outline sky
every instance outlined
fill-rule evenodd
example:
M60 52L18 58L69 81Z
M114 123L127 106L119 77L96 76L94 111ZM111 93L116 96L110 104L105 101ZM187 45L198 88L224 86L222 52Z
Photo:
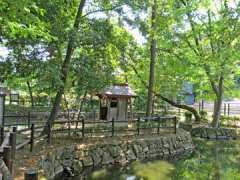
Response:
M8 54L8 49L2 45L0 45L0 57L1 57L1 56L5 58ZM1 58L0 58L0 59L1 59Z

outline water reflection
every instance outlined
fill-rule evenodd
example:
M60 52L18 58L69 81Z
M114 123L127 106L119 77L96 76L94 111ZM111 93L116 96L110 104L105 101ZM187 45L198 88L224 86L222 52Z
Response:
M146 163L136 162L132 163L128 168L122 168L117 170L117 172L114 168L112 169L104 169L97 171L93 172L93 173L90 177L91 180L107 180L105 179L111 180L115 179L124 180L146 180L144 179L158 180L162 179L166 180L171 179L171 175L175 170L175 166L165 161L156 161L152 162L148 162Z
M195 140L195 144L197 144L197 148L195 152L189 157L185 159L174 161L169 162L165 161L139 162L135 162L130 165L126 167L117 167L107 168L95 171L89 174L85 174L83 179L98 180L166 180L170 179L177 180L236 180L240 179L240 141L219 141L221 142L211 141ZM75 179L81 179L79 177Z

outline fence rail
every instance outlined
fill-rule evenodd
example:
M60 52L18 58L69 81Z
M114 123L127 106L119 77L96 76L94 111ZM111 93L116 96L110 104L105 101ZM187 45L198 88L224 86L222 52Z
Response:
M105 136L134 135L142 135L146 133L159 134L168 132L170 128L172 133L176 133L177 124L177 120L176 116L168 117L162 117L158 116L156 117L144 117L140 118L130 121L115 121L114 118L110 121L87 121L83 118L79 120L67 121L55 121L52 126L48 125L48 133L42 136L41 132L44 126L37 126L33 123L28 128L19 129L16 127L12 127L12 129L4 134L4 127L0 127L0 132L1 136L0 138L2 146L1 147L0 154L3 158L6 165L11 172L13 171L12 169L15 157L16 151L28 145L29 145L29 150L31 153L34 149L34 147L39 140L46 140L49 144L51 141L51 137L59 133L63 134L72 135L79 132L80 137L84 138L91 136ZM23 135L24 139L19 142L16 140Z
M227 102L223 102L221 109L221 114L225 116L240 116L240 104L239 100L238 102L229 102L225 101ZM194 107L200 111L200 110L204 110L208 112L209 113L213 113L214 109L214 103L212 102L208 102L202 101L204 102L201 102L194 104Z

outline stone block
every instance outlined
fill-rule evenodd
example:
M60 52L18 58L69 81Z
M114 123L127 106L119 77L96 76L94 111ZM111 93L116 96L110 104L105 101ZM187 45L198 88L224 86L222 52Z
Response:
M84 167L88 167L93 166L93 160L91 156L86 156L82 158L83 165Z
M94 153L91 155L93 160L94 166L95 167L101 166L100 165L102 160L102 156L101 158L100 154L96 153Z
M120 155L122 151L121 147L117 145L115 146L110 146L108 149L112 157L114 157L114 158Z
M73 160L72 167L74 175L79 175L83 169L83 166L82 161L78 160Z
M140 153L141 155L142 152L142 147L141 146L137 144L133 144L133 150L136 156L138 157Z
M134 153L132 149L128 149L128 151L126 153L126 157L129 162L137 159L135 154Z
M109 152L104 152L102 156L102 164L104 165L113 164L114 163L114 159L113 158L110 154Z

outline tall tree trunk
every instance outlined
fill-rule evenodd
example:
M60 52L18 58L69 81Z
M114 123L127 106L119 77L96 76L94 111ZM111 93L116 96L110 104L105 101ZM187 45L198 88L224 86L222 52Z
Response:
M150 61L150 68L149 79L148 92L148 96L146 112L146 116L151 116L152 108L153 95L154 83L154 75L156 55L156 41L155 37L156 23L156 19L157 5L156 0L154 0L154 4L152 5L152 9L151 26L151 31L152 31L150 36L151 40L150 54L151 54Z
M34 101L33 96L32 89L31 85L29 81L26 82L27 84L28 89L31 102L31 106L34 107Z
M61 72L61 76L62 84L59 88L56 95L51 112L45 127L42 132L42 135L47 133L48 131L48 124L51 127L56 117L60 104L62 96L62 95L64 92L64 90L68 75L69 67L71 60L72 55L74 51L74 37L72 36L70 36L67 49L66 54L64 61L62 65ZM82 14L82 13L86 0L81 0L79 4L78 10L76 16L73 27L74 32L76 32L78 30Z
M218 93L216 95L216 100L214 102L214 110L213 115L212 126L215 127L219 127L221 114L221 110L223 98L223 90L224 92L223 86L224 80L222 74L219 81L218 89Z

